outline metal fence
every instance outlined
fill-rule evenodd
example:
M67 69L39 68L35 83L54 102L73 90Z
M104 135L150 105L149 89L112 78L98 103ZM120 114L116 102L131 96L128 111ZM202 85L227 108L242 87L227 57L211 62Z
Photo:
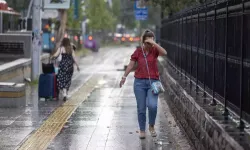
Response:
M212 95L213 99L213 106L220 102L225 106L224 113L227 117L229 108L235 112L240 116L240 127L244 129L243 119L250 121L250 47L250 4L249 0L216 0L214 1L208 1L185 10L165 19L162 20L161 35L161 43L168 51L168 58L176 68L196 84L197 90L200 86L204 90L204 96L208 93Z

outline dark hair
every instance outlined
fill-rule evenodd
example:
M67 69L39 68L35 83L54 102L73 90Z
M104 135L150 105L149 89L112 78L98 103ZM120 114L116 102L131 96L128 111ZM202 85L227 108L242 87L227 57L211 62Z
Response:
M62 43L61 47L62 45L64 47L67 54L72 54L72 48L71 43L69 38L63 38Z
M145 30L142 36L142 43L144 43L144 41L145 41L147 37L153 37L154 39L155 36L153 32L149 30Z

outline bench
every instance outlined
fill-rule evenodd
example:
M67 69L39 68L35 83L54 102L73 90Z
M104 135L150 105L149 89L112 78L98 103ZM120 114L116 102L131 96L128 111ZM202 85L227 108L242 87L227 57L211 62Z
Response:
M0 106L1 108L18 107L22 107L26 106L26 91L25 84L23 83L16 83L4 82L0 82Z

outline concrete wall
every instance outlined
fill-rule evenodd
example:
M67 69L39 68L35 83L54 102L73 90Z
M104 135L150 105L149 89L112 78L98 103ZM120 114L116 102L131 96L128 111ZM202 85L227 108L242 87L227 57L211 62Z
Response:
M22 58L11 62L0 65L0 82L23 82L24 78L30 78L31 76L31 59L29 58ZM48 63L49 59L49 54L43 54L41 57L41 61L44 62ZM40 68L42 68L41 66Z
M181 78L176 72L172 66L171 68L167 59L159 59L160 64L159 67L161 75L162 82L166 88L166 92L164 94L166 100L169 105L172 112L180 125L186 133L192 143L197 150L249 150L250 148L249 134L245 131L239 131L237 128L237 124L231 119L225 120L225 117L222 115L223 109L222 105L212 106L209 105L210 98L209 97L206 99L202 98L202 94L196 93L194 88L189 88L190 86L187 81L184 77Z
M23 51L23 55L25 58L29 58L31 57L32 41L32 36L31 34L27 32L28 33L19 34L15 34L11 33L7 34L8 33L0 34L0 41L3 42L8 42L12 43L10 42L17 43L23 43L24 45Z

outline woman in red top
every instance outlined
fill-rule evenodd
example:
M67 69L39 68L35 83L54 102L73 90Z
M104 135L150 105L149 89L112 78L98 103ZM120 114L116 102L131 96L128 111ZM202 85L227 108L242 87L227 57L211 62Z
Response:
M145 138L146 118L146 107L148 107L149 114L149 130L151 134L151 136L156 137L157 135L154 128L157 111L158 95L152 93L151 89L150 78L152 83L159 80L159 74L157 64L157 59L159 55L165 55L167 54L166 50L156 43L154 41L154 37L155 37L153 32L149 30L146 30L143 34L141 38L141 41L142 45L139 49L138 47L131 56L130 62L120 82L120 88L125 83L127 75L131 72L136 62L137 62L138 65L134 75L135 79L134 84L134 91L137 103L137 107L138 119L140 130L140 138L143 139ZM147 60L149 69L147 71L147 67L145 59L145 57Z

